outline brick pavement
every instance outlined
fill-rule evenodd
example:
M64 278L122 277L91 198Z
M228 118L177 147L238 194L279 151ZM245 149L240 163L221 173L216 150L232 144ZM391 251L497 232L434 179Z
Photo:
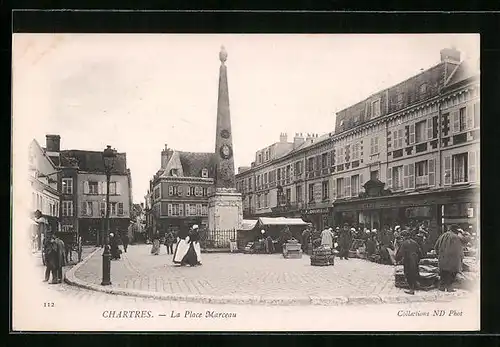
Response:
M118 288L173 294L212 296L258 296L262 298L291 297L299 298L322 297L370 297L377 296L394 297L396 302L398 296L407 296L402 290L394 286L394 270L392 266L382 265L358 259L342 260L336 258L334 266L322 267L311 267L309 257L304 255L302 259L285 259L279 254L269 255L223 254L203 254L203 266L191 268L175 266L172 262L172 256L165 254L165 248L159 256L150 255L150 246L137 245L129 247L128 253L124 253L122 260L112 261L111 270L113 287ZM102 269L101 252L97 252L89 260L74 273L77 279L88 283L100 285Z

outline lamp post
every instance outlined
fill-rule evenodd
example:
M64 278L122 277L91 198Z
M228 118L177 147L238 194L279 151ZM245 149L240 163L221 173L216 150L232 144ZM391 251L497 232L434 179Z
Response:
M109 218L110 210L109 197L109 193L111 173L114 165L114 161L116 157L116 150L112 149L109 144L102 154L103 158L106 177L106 221L105 240L105 244L103 253L102 276L102 281L101 285L111 285L110 273L111 261L111 256L109 240L110 228L110 222Z

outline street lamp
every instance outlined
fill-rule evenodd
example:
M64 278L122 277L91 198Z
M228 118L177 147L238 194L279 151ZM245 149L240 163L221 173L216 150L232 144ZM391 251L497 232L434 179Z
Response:
M111 173L113 169L116 156L116 150L113 149L108 145L106 149L102 153L103 159L106 177L106 188L106 222L105 241L105 245L103 254L102 275L102 281L101 285L111 285L110 273L111 261L111 255L109 242L110 228L110 223L109 216L110 212L109 195Z

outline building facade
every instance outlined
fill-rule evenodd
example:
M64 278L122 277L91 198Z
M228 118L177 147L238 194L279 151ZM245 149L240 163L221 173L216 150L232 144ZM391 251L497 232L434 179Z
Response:
M107 185L102 152L78 150L60 150L60 137L56 135L47 135L47 147L59 165L60 173L59 177L61 198L60 211L62 232L78 232L84 242L93 243L102 242L105 228L106 200ZM130 218L131 194L130 171L126 166L126 153L118 153L111 172L110 189L110 231L115 232L127 232Z
M373 228L410 219L427 220L432 230L441 230L446 224L455 223L479 227L479 143L480 139L479 64L474 61L461 61L459 52L454 49L443 49L438 64L396 85L372 95L363 101L337 113L335 131L283 156L264 166L252 168L237 174L238 188L246 196L248 216L256 216L274 209L276 214L285 215L295 213L314 223L317 228L323 228L326 224L346 222L366 225ZM281 183L272 194L277 196L283 189L287 204L269 201L267 210L263 210L254 200L267 194L255 180L266 171L280 172ZM285 173L285 182L283 183L283 169Z
M60 197L58 181L59 172L56 165L50 158L45 151L35 139L29 144L29 181L31 189L31 212L35 220L39 222L38 224L33 226L32 234L33 250L37 251L41 250L44 239L48 230L58 231L60 227L59 223L60 201Z
M149 234L159 233L163 234L169 231L176 233L183 228L187 229L195 223L203 227L208 227L208 197L214 190L214 180L215 170L213 153L201 153L177 151L170 149L165 144L165 148L161 153L161 167L150 182L150 189L146 197L146 216Z

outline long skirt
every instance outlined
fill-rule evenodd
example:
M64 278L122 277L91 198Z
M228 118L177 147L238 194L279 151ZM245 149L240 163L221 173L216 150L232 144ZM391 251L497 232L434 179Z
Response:
M188 250L186 254L183 259L182 263L192 266L201 265L201 252L199 242L190 242Z
M151 254L156 255L158 255L160 250L160 244L159 240L155 239L153 242L153 245L151 250Z
M179 264L183 263L183 259L187 253L189 248L189 244L187 243L185 239L180 239L177 243L174 253L173 262L177 264Z

